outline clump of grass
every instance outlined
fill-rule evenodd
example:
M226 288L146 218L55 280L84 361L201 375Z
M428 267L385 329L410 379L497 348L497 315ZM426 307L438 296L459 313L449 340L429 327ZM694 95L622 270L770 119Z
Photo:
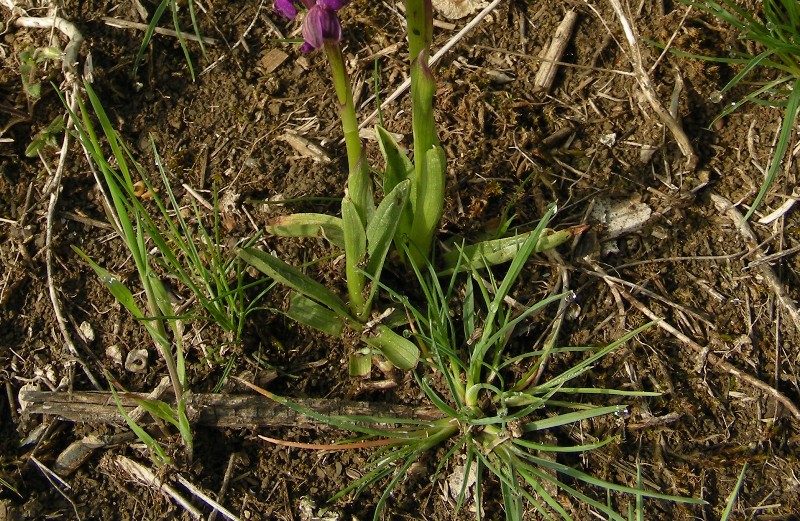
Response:
M749 219L759 206L773 183L787 150L800 105L800 3L795 0L763 0L761 12L755 13L739 6L732 0L680 0L733 26L739 33L739 41L752 43L759 52L755 55L733 49L731 57L692 56L704 60L742 66L740 71L720 90L712 94L712 101L720 102L725 94L740 85L752 85L752 90L741 99L731 103L718 115L714 122L730 114L746 103L753 103L783 110L781 127L772 160L759 191L744 219ZM762 82L752 83L747 80L757 71L773 79Z
M678 497L604 481L547 456L590 451L616 441L616 437L581 445L552 445L540 435L549 430L598 417L623 413L627 405L603 405L586 399L621 396L633 399L654 396L658 393L583 387L571 384L612 351L649 327L649 323L604 347L578 347L558 348L549 343L542 349L515 356L508 351L512 331L533 314L562 299L573 297L570 293L554 294L539 301L516 315L503 301L518 281L523 268L545 232L545 224L553 214L552 208L522 245L502 280L495 280L489 271L487 288L468 258L461 256L467 272L457 265L444 280L430 264L413 268L425 298L423 307L414 306L405 296L387 289L409 314L423 358L413 375L427 399L441 412L442 420L415 421L399 418L328 416L301 407L290 400L251 386L266 396L313 418L360 435L341 448L379 447L361 476L332 499L336 499L374 485L383 489L375 508L374 519L379 520L389 498L410 467L425 454L440 447L448 447L430 479L435 479L446 469L463 468L464 476L475 475L474 495L478 520L482 518L486 476L493 475L500 487L506 520L521 521L531 507L545 518L572 519L560 499L550 491L558 489L615 521L626 520L614 508L577 489L576 483L633 495L640 503L643 497L702 504L701 500ZM564 371L538 382L535 377L545 357L561 353L574 353L577 361ZM468 502L468 478L457 492L457 508L462 508ZM365 427L366 422L379 427Z
M255 307L265 290L247 305L245 300L244 263L221 245L218 210L214 210L214 223L211 230L203 226L199 209L194 204L193 209L198 222L196 232L187 222L174 195L155 147L154 151L172 212L167 206L115 131L91 85L84 83L91 110L79 99L80 115L72 114L77 136L102 179L97 178L103 193L106 212L134 261L139 283L144 291L146 308L142 309L130 288L112 273L96 263L78 247L72 247L91 267L113 295L146 329L165 363L177 404L177 410L172 411L167 404L156 400L141 400L140 405L153 415L174 425L178 428L190 455L192 444L192 434L186 411L187 385L183 323L204 313L204 317L219 325L233 341L238 341L246 317ZM193 312L179 314L161 277L170 273L190 291L198 305ZM156 463L166 463L168 459L157 443L122 411L131 428L152 450ZM162 219L162 223L157 222L140 199L143 191L150 197ZM103 142L111 149L115 167L104 157ZM102 129L102 140L95 130L94 117ZM141 177L141 182L134 182L134 176Z

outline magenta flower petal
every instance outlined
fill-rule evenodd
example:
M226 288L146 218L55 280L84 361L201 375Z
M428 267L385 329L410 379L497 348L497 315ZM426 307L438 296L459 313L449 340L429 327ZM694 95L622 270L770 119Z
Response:
M314 49L322 47L324 43L329 43L338 44L341 40L341 26L338 18L334 10L322 7L318 4L311 8L306 15L303 24L302 32L305 42L302 48L303 52L309 52Z
M294 19L297 14L297 10L294 4L293 0L274 0L274 11L279 15L289 19Z
M317 0L317 5L324 8L329 9L336 11L340 9L349 3L349 0Z

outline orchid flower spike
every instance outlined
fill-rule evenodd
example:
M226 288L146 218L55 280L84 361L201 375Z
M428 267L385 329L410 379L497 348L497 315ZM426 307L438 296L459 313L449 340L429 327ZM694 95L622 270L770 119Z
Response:
M338 44L341 40L341 25L336 12L347 4L350 0L274 0L274 11L287 19L294 19L298 12L296 5L303 5L308 11L303 21L302 33L305 41L300 50L305 53L318 49L325 44Z

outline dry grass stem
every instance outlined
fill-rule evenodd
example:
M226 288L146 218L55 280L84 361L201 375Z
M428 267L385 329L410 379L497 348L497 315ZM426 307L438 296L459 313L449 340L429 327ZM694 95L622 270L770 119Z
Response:
M702 346L678 330L660 317L622 287L618 287L618 291L627 301L650 319L656 321L656 325L690 347L698 354L704 357L706 361L716 368L733 376L745 383L771 396L785 407L796 419L800 419L800 409L785 395L773 387L758 379L742 371L720 357L715 355L706 347ZM607 276L600 266L594 265L595 269L606 278ZM606 281L611 284L611 280Z
M629 21L619 0L608 0L618 17L622 26L626 41L630 50L630 57L637 82L644 95L651 107L661 120L669 129L686 159L685 170L692 173L696 168L698 160L690 141L679 122L663 106L657 96L649 75L643 65L641 53L638 43L638 37L635 29Z
M201 489L189 481L181 475L177 473L176 477L177 481L193 494L197 498L201 500L216 513L222 514L222 516L231 521L240 521L240 518L221 505L207 494Z
M173 487L165 483L150 470L137 462L124 456L117 456L113 460L117 467L126 474L140 483L148 487L160 492L183 508L193 519L202 519L203 513L193 505L186 499Z
M101 20L111 27L133 29L145 31L149 28L147 24L109 17L102 17ZM157 34L178 38L178 31L158 27L153 30ZM194 41L199 41L201 40L198 36L191 33L182 32L181 35L184 39ZM213 45L217 45L221 42L216 39L207 37L201 37L204 44Z

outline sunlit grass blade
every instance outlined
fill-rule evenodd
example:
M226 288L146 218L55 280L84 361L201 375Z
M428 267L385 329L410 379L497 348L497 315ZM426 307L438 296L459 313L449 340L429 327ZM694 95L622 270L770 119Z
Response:
M728 521L731 515L738 496L740 491L743 484L748 465L746 463L743 467L738 479L736 485L729 496L724 510L720 519L720 521Z
M774 180L782 164L782 161L788 149L791 137L795 124L800 106L800 77L792 84L792 91L788 98L784 115L782 119L780 132L771 163L766 176L756 197L744 218L746 221L755 212L771 187Z
M141 441L147 446L150 451L153 462L158 466L162 466L172 461L160 445L152 436L132 419L123 406L113 385L111 385L110 389L114 400L121 415L131 430L137 437Z

